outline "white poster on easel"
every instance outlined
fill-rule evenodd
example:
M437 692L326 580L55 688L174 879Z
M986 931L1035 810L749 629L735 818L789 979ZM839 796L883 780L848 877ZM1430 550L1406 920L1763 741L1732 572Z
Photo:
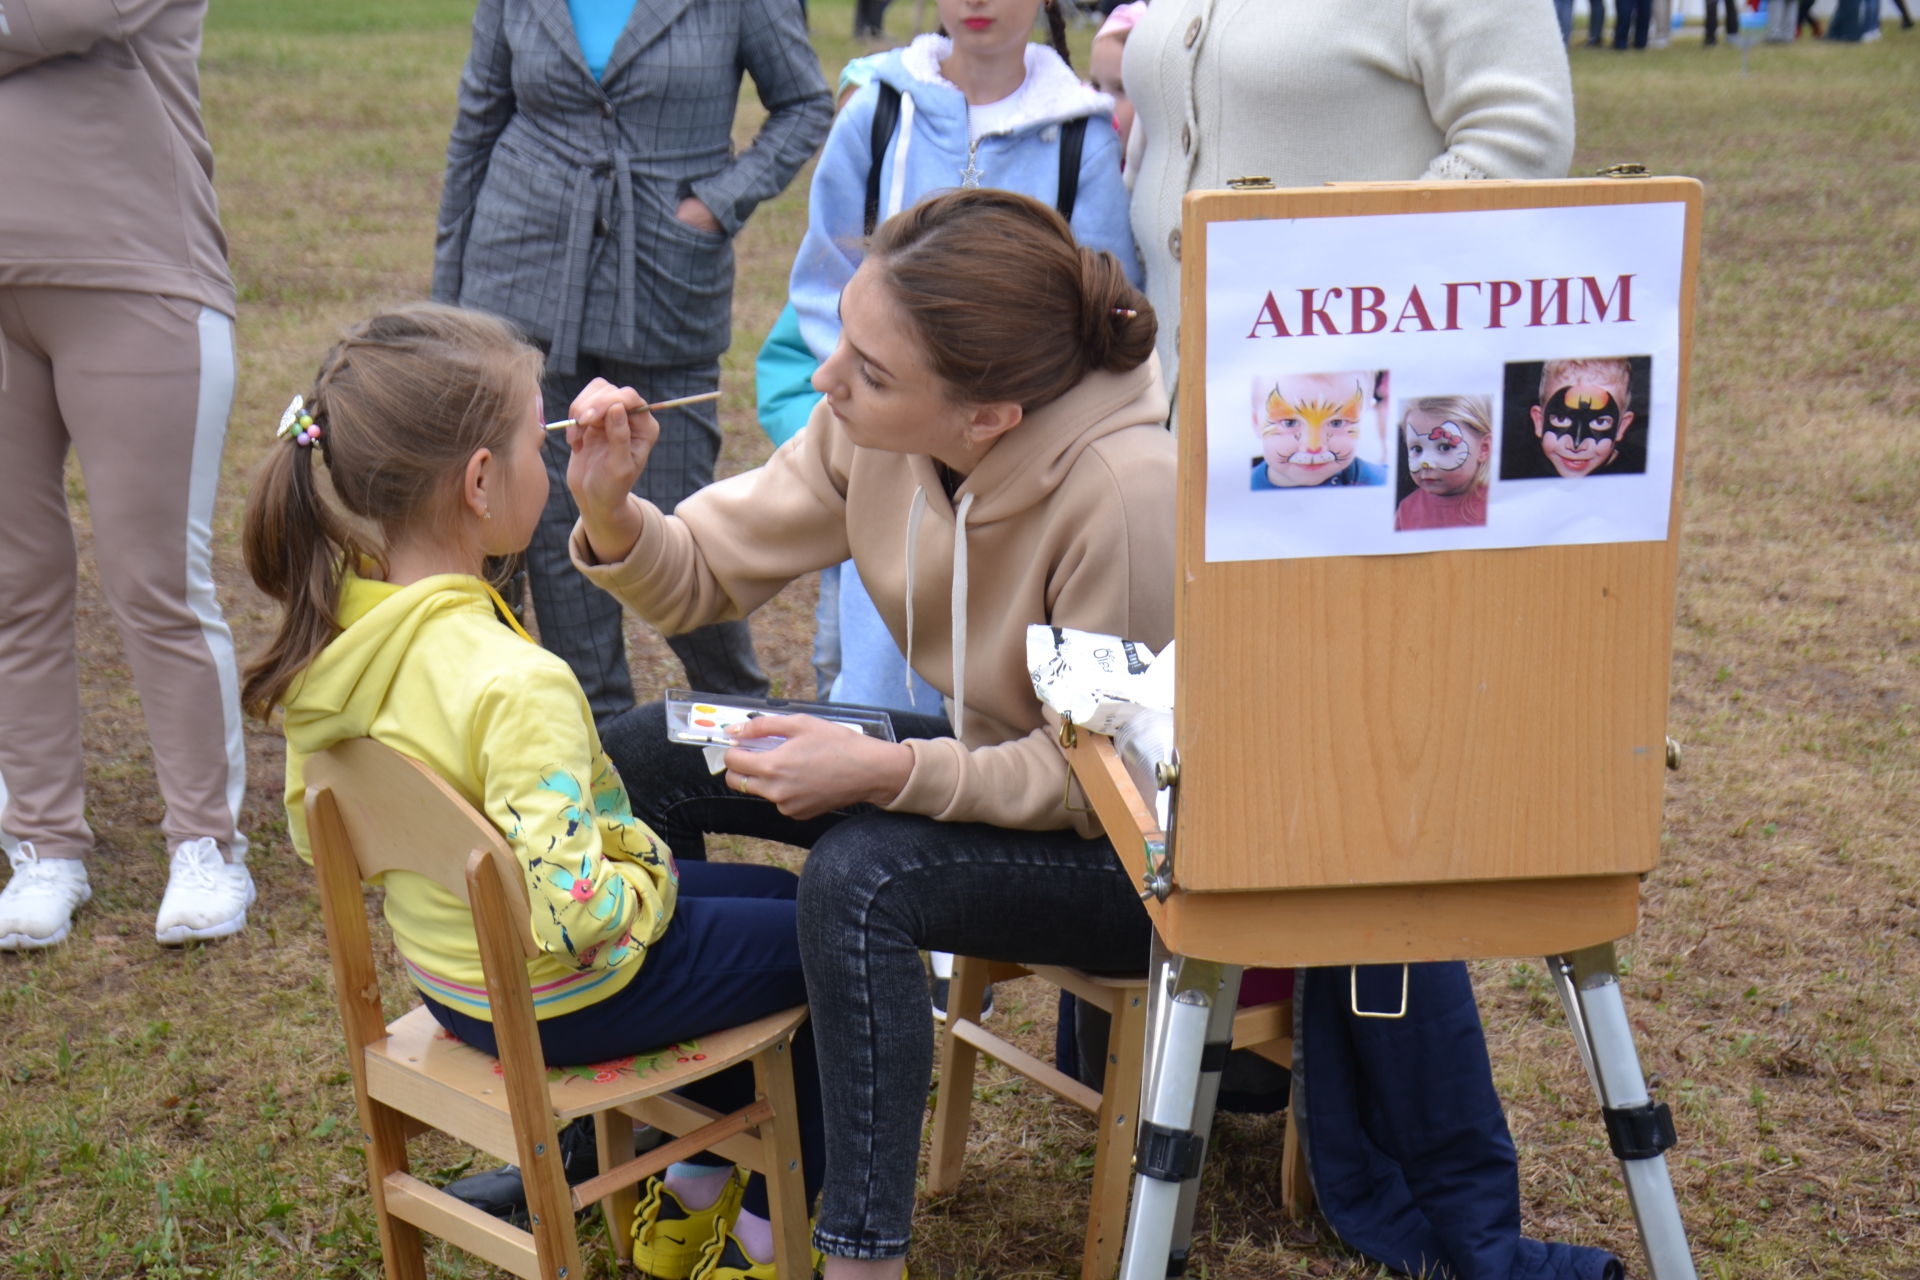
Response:
M1226 561L1665 540L1673 491L1685 205L1657 203L1216 222L1206 228L1206 560Z

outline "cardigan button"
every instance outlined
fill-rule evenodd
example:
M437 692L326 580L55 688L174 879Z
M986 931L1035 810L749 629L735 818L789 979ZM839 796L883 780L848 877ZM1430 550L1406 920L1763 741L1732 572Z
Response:
M1192 49L1199 37L1202 27L1202 20L1196 16L1190 23L1185 31L1183 41L1185 48Z
M1178 262L1181 256L1181 230L1177 228L1170 232L1168 239L1168 248L1173 259Z
M1183 124L1181 131L1181 142L1183 153L1191 154L1192 146L1192 135L1190 126Z

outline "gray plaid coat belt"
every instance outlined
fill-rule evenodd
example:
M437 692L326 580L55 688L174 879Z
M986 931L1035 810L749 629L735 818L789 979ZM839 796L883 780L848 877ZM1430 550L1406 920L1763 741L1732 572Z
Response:
M436 245L433 296L507 316L549 347L549 368L569 373L579 352L658 367L711 362L731 340L732 237L759 203L782 190L823 140L832 115L825 83L794 0L638 0L598 82L582 59L565 0L480 0L450 143ZM735 156L730 136L742 73L751 76L769 117L749 148ZM679 221L674 209L690 194L711 208L725 234L712 234Z

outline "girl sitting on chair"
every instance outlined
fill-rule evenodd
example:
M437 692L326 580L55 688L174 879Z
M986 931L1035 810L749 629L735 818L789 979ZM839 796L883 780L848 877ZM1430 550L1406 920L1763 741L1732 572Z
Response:
M550 1065L594 1063L690 1039L801 1004L805 997L796 934L796 877L778 867L675 862L663 842L634 817L577 681L563 661L531 641L482 576L484 558L525 549L547 498L538 352L498 319L446 307L420 304L377 316L351 329L324 359L311 390L293 405L249 498L244 531L246 562L256 585L283 605L278 634L245 674L243 704L257 716L283 706L288 744L286 809L295 850L309 858L303 810L303 758L342 740L369 736L429 766L507 836L524 867L540 955L527 964L543 1048ZM724 1162L673 1165L642 1210L685 1217L680 1244L645 1241L634 1262L660 1278L771 1276L772 1237L765 1188L758 1176L743 1187ZM467 906L424 878L397 872L386 877L385 915L408 973L434 1017L454 1036L490 1053L496 1050L473 919ZM822 1166L818 1086L808 1028L801 1028L794 1061L809 1199ZM728 1110L752 1100L752 1077L743 1066L688 1087L687 1096ZM325 462L334 500L323 495L316 470Z

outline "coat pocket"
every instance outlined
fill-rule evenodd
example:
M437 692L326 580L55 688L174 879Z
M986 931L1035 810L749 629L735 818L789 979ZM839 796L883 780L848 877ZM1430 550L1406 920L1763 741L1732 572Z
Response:
M679 183L653 179L636 179L635 219L636 284L641 329L649 331L650 360L662 363L695 363L710 359L728 346L734 269L732 242L726 235L695 228L676 217Z

